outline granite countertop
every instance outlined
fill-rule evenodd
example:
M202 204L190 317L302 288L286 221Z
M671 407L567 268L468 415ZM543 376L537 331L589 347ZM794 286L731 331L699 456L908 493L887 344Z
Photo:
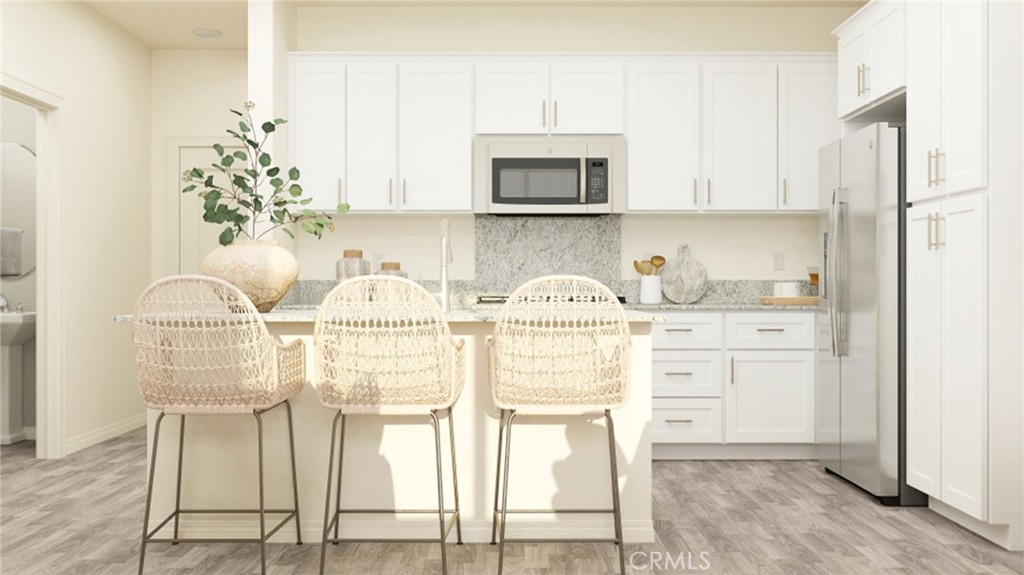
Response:
M683 304L667 303L646 305L642 304L627 304L623 306L628 310L633 310L649 312L672 312L701 311L817 311L820 307L809 305L766 305L758 303L749 303Z
M318 306L306 305L297 305L295 306L283 306L270 312L260 314L266 323L310 323L314 321L318 310ZM482 305L469 308L457 308L446 314L445 319L451 323L466 323L493 322L501 308L497 305ZM633 310L627 309L626 315L628 322L641 323L649 323L665 321L663 317L653 312L656 310ZM132 316L128 314L114 316L114 321L123 323L131 321Z

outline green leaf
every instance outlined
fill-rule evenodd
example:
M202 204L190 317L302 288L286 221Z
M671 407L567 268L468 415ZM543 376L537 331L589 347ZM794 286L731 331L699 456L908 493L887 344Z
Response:
M259 165L263 167L268 167L272 161L271 157L268 153L264 152L265 153L261 153L258 159Z
M186 193L194 191L197 187L197 185L193 184L192 185L186 186L181 192Z
M229 109L229 111L235 114L240 117L244 116L243 115L243 113L239 111L233 109Z
M192 168L190 171L190 176L194 177L195 178L200 178L200 179L204 177L204 171L198 168Z
M238 125L242 133L247 133L251 131L251 128L244 121L240 121Z
M315 198L309 197L311 198L305 198L298 202L301 205L306 205L310 204L313 200Z
M271 133L275 131L276 129L276 125L272 122L265 122L261 127L264 133Z
M298 168L294 167L291 167L288 173L290 179L293 180L298 180L300 177L300 172Z
M232 166L234 159L232 156L225 156L221 158L221 165L228 167Z
M297 184L292 184L288 189L288 191L292 197L298 197L302 195L303 191L302 187Z
M225 152L223 146L219 144L215 144L211 147L217 152L218 156L223 156Z
M255 170L249 169L245 169L244 172L246 175L255 180L257 177L258 179L258 174Z
M311 234L316 234L318 229L316 223L311 220L306 220L301 223L301 227L304 232Z
M287 227L283 227L282 230L285 233L290 237L294 239L294 233L291 229Z
M308 209L304 209L302 212L303 215L307 217L312 217L314 218L318 215L312 210Z
M280 188L283 186L284 182L282 179L278 178L272 178L269 183L272 187L276 188Z
M248 156L243 152L241 151L237 151L232 154L232 155L239 160L244 162L248 160Z
M337 213L340 214L347 214L350 209L350 205L347 203L340 203L337 207Z
M229 227L225 228L219 236L219 241L220 245L225 246L230 245L234 240L234 232L233 228Z
M267 177L271 177L272 178L276 177L279 173L281 168L277 167L273 167L268 169L265 173Z
M206 178L206 179L204 183L204 186L208 188L212 188L214 185L214 177L215 176L211 175Z
M260 144L254 140L246 138L245 141L248 146L255 150L260 148Z
M278 125L287 123L286 122L286 120L280 118L276 118L278 119L273 120L274 124Z
M249 210L253 209L253 205L249 201L241 199L236 201L238 202L237 203L242 206Z

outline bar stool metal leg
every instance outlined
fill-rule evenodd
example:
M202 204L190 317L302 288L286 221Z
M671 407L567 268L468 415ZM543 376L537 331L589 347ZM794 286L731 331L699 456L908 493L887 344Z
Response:
M337 491L336 498L336 510L338 514L338 519L334 527L334 538L338 540L340 529L341 499L342 492L341 488L342 482L343 461L345 438L347 419L343 416L341 420L341 426L340 439L338 451ZM334 540L333 545L338 545L338 542Z
M442 574L447 575L446 528L443 487L442 458L442 453L439 420L435 411L431 411L430 414L434 429L436 453L436 463L438 498L438 509L439 519L442 568Z
M616 544L618 547L620 566L620 574L625 575L625 553L624 549L619 486L617 464L617 456L614 433L614 425L610 410L605 410L604 415L607 421L609 448L611 476L611 485L613 501L614 521Z
M161 425L165 415L162 411L158 416L156 420L150 468L149 475L142 533L142 539L140 552L139 575L143 575L145 556L149 527L149 522L150 516L158 448Z
M297 545L302 545L301 528L301 522L299 512L299 501L297 483L296 456L295 451L292 410L290 405L290 401L286 401L285 405L287 412L287 416L289 435L289 439L293 488L293 494L295 510L295 518L297 541Z
M455 506L454 504L457 535L457 544L462 546L463 542L462 537L459 489L458 484L458 475L456 459L453 411L454 406L448 407L448 416L450 443L452 469L454 490Z
M498 575L502 575L503 571L503 565L505 542L506 519L510 456L512 424L516 416L516 412L510 409L506 422L504 464L503 483L501 509L500 524L499 552L498 567Z
M182 475L183 455L185 436L185 422L186 416L182 413L180 422L179 445L177 467L176 494L175 511L173 534L174 539L177 539L179 535L179 520L181 505L181 493ZM171 545L178 545L177 540Z
M258 459L259 491L259 508L260 530L260 546L261 574L266 575L266 555L265 548L266 540L265 517L264 484L264 474L263 457L264 453L263 442L263 429L262 418L258 412L252 412L257 422L258 442Z
M343 413L339 410L333 421L332 427L331 442L329 450L329 457L327 477L326 498L323 526L323 534L321 544L320 569L319 570L320 575L324 575L326 551L326 547L331 528L331 485L333 478L333 467L334 453L338 432L338 426L339 420L344 418ZM336 512L335 519L340 518Z
M492 531L491 544L496 546L497 542L496 538L498 521L500 488L502 473L502 448L506 414L505 410L501 409L499 416L499 430L496 463L494 498L494 502L492 516Z

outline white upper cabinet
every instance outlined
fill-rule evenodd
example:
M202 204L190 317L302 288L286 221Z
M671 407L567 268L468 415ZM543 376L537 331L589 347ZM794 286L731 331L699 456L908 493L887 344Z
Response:
M873 1L837 28L835 32L839 38L838 47L839 76L838 81L838 111L840 117L844 117L865 106L884 99L905 86L904 54L905 48L904 3L899 1Z
M574 64L570 65L551 65L552 134L622 134L624 130L624 87L623 66L619 64Z
M907 114L908 140L907 144L908 200L915 201L987 187L988 65L988 6L986 2L912 2L907 5Z
M624 133L625 97L623 65L596 63L549 64L501 63L478 65L476 69L476 112L475 131L479 134L619 134Z
M775 210L777 203L777 64L711 64L703 66L703 155L702 160L704 208L710 211L750 211Z
M779 187L778 208L783 211L816 211L818 207L818 157L819 149L840 137L840 124L835 117L836 79L836 67L831 64L779 64L779 114L778 118L779 134Z
M397 86L397 66L392 64L350 64L348 68L347 104L348 128L346 135L348 152L347 175L343 187L345 201L349 202L352 212L393 210L395 206L394 185L398 177Z
M464 64L416 64L401 66L400 79L399 150L400 189L396 190L396 201L402 211L470 211L472 207L472 67Z
M627 208L631 211L694 211L700 208L699 190L700 168L700 66L695 64L631 65L629 73L629 128L627 148L629 157L629 180Z
M345 67L344 63L328 62L300 62L293 65L291 72L291 106L288 125L291 164L299 168L301 175L299 182L312 202L306 207L310 209L334 211L342 200L342 189L346 158Z
M482 134L546 134L549 130L549 66L545 64L483 64L476 67L476 132Z

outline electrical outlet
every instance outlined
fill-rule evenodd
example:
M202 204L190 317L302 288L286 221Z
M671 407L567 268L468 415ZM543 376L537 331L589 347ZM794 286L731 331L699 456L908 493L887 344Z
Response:
M783 271L785 268L785 252L774 252L773 255L772 261L773 271Z

